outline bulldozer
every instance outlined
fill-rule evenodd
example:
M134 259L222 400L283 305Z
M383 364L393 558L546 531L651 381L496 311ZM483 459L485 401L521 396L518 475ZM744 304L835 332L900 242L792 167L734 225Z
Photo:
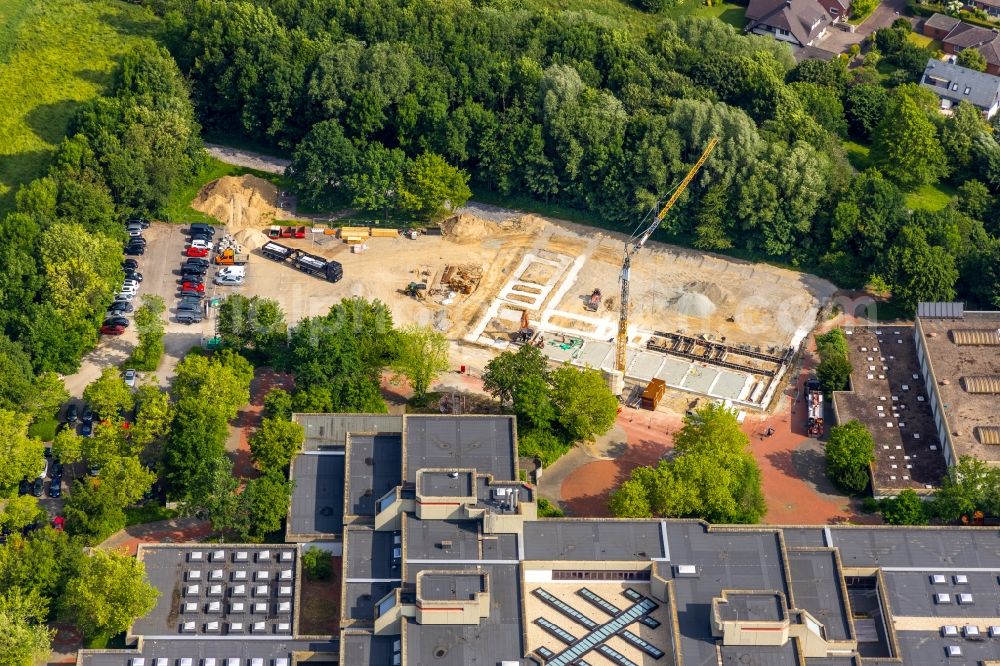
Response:
M404 294L418 300L425 300L427 285L424 283L410 282L403 291Z

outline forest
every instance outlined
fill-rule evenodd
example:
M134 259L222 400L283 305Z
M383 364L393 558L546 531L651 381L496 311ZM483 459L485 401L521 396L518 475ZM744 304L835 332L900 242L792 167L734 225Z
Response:
M993 199L1000 184L1000 153L995 130L965 103L949 118L937 113L937 97L915 84L930 53L908 41L905 20L876 34L872 50L851 68L844 59L795 63L787 47L767 38L744 35L719 20L649 16L649 31L640 36L596 15L540 9L527 0L431 2L427 0L309 2L279 0L149 1L165 19L164 39L189 81L200 121L210 133L286 151L295 158L288 173L302 202L321 210L350 206L373 214L430 217L443 212L441 205L415 206L412 189L422 187L434 203L461 203L471 192L580 210L624 230L684 173L713 135L721 144L669 219L665 237L700 248L782 263L820 273L844 287L872 286L893 296L904 314L919 300L946 300L958 296L985 307L999 307L1000 212ZM941 210L909 209L905 193L944 181L958 194ZM865 164L850 164L846 145L865 146Z

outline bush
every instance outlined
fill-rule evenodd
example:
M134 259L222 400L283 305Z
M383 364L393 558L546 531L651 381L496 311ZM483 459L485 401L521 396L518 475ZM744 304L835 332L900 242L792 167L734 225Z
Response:
M302 554L302 561L303 569L307 577L313 580L330 580L333 574L332 557L329 552L314 546L309 548Z
M885 522L892 525L923 525L927 523L927 513L924 501L918 496L914 490L908 488L903 490L897 497L886 499L881 502L881 513Z
M537 513L538 517L553 518L559 518L564 517L564 513L560 508L544 498L539 498L537 501Z
M533 457L538 459L544 468L554 462L571 448L570 444L561 439L550 430L528 430L519 436L519 455L525 457Z

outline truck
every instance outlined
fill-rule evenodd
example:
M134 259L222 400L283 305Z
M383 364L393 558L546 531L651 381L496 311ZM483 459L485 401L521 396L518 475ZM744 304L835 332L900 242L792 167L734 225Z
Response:
M819 381L815 379L810 379L806 383L807 419L807 426L808 434L813 437L819 437L823 435L824 431L824 403L822 389Z
M295 255L296 251L286 246L273 242L266 242L260 249L262 255L275 261L282 262L287 260Z
M600 288L595 288L590 296L588 301L585 304L585 309L592 312L596 312L601 304L602 298L602 294Z
M317 276L332 282L336 282L343 278L343 271L342 266L339 262L325 259L321 257L304 252L298 251L291 261L295 268L309 274Z
M226 248L221 251L216 253L214 259L215 264L219 265L238 266L248 263L249 259L249 254L236 252L233 248Z

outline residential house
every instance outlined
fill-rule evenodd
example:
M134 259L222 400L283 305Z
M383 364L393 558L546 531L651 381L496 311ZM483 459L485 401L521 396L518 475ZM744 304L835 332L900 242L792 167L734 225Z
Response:
M973 9L979 9L985 12L990 16L995 17L1000 17L1000 0L964 0L964 6Z
M987 64L986 72L995 75L1000 75L1000 32L966 23L952 17L940 14L936 14L925 21L923 28L923 34L941 42L943 51L951 55L956 55L963 50L970 48L977 50L982 54Z
M824 36L835 19L825 5L818 0L750 0L746 13L748 22L745 31L761 35L768 35L780 40L802 47L811 46ZM822 0L839 11L846 11L838 0Z
M921 79L921 85L933 91L941 100L941 111L947 111L962 101L967 101L980 109L986 119L991 119L1000 108L1000 77L966 68L950 62L942 61L930 58Z

